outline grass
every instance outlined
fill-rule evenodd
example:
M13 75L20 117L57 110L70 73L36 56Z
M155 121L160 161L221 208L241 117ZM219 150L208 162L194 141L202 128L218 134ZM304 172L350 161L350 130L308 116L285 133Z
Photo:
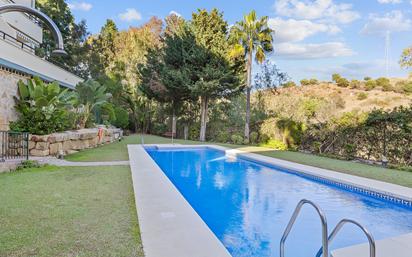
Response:
M251 152L298 163L332 170L353 175L379 180L412 188L412 172L387 169L375 166L324 157L297 152L285 151L275 151L267 148L259 147L250 147L226 144L217 144L231 148L236 148ZM140 135L132 135L125 138L123 141L93 149L85 150L72 155L67 156L66 159L72 161L105 161L128 160L127 144L141 144L141 139ZM144 135L144 144L160 144L171 143L171 139L150 135ZM173 141L179 144L202 144L201 142L180 140Z
M139 231L129 168L125 166L109 167L61 167L48 166L44 167L28 169L0 175L0 256L74 256L144 256L140 239Z

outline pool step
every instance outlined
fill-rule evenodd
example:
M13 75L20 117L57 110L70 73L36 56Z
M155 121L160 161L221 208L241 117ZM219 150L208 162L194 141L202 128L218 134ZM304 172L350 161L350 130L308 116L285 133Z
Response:
M377 252L376 257L412 257L412 233L397 237L381 240L376 241L376 246ZM359 245L353 246L340 249L333 251L332 254L333 257L359 257L368 256L368 250L369 252L368 244L361 244Z

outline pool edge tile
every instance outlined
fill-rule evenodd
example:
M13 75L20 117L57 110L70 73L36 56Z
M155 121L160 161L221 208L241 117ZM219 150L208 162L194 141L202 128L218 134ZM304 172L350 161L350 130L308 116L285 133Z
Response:
M220 240L215 235L175 187L163 172L147 153L141 145L128 145L130 164L136 207L139 223L143 247L146 257L161 257L168 256L191 257L207 257L211 256L220 257L229 257L231 256Z

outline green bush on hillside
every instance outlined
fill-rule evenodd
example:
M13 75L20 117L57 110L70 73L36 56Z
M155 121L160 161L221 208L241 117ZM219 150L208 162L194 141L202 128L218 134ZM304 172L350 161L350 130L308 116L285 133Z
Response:
M376 86L381 87L383 91L391 91L392 89L392 87L389 79L384 77L383 77L376 79Z
M361 92L357 94L357 100L364 100L368 98L368 94L364 92Z
M371 79L372 80L367 80L365 84L365 90L369 91L375 89L377 85L376 81Z
M259 134L257 132L251 132L250 135L250 143L255 144L259 143L258 142L258 140Z

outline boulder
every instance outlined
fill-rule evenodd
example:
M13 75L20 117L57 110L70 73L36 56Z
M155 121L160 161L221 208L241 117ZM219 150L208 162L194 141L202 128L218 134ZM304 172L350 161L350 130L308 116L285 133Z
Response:
M53 133L55 134L51 134L48 139L48 142L51 143L61 142L65 141L70 140L69 134L67 133Z
M49 149L45 150L32 149L30 152L31 157L32 156L41 157L45 157L49 155Z
M81 150L85 149L85 145L83 141L84 140L71 140L71 150Z
M46 142L37 142L36 145L35 149L40 150L48 150L50 145L50 143Z
M36 145L36 142L32 141L29 141L28 147L30 151L31 150L34 149Z
M30 141L39 142L47 142L49 135L42 135L44 136L36 135L31 135L30 140Z
M51 144L50 143L49 150L49 154L55 156L55 155L59 155L59 153L61 153L63 149L63 143L59 142Z
M72 149L72 141L70 140L66 140L68 141L64 141L62 144L62 148L64 152L68 152L67 151Z

